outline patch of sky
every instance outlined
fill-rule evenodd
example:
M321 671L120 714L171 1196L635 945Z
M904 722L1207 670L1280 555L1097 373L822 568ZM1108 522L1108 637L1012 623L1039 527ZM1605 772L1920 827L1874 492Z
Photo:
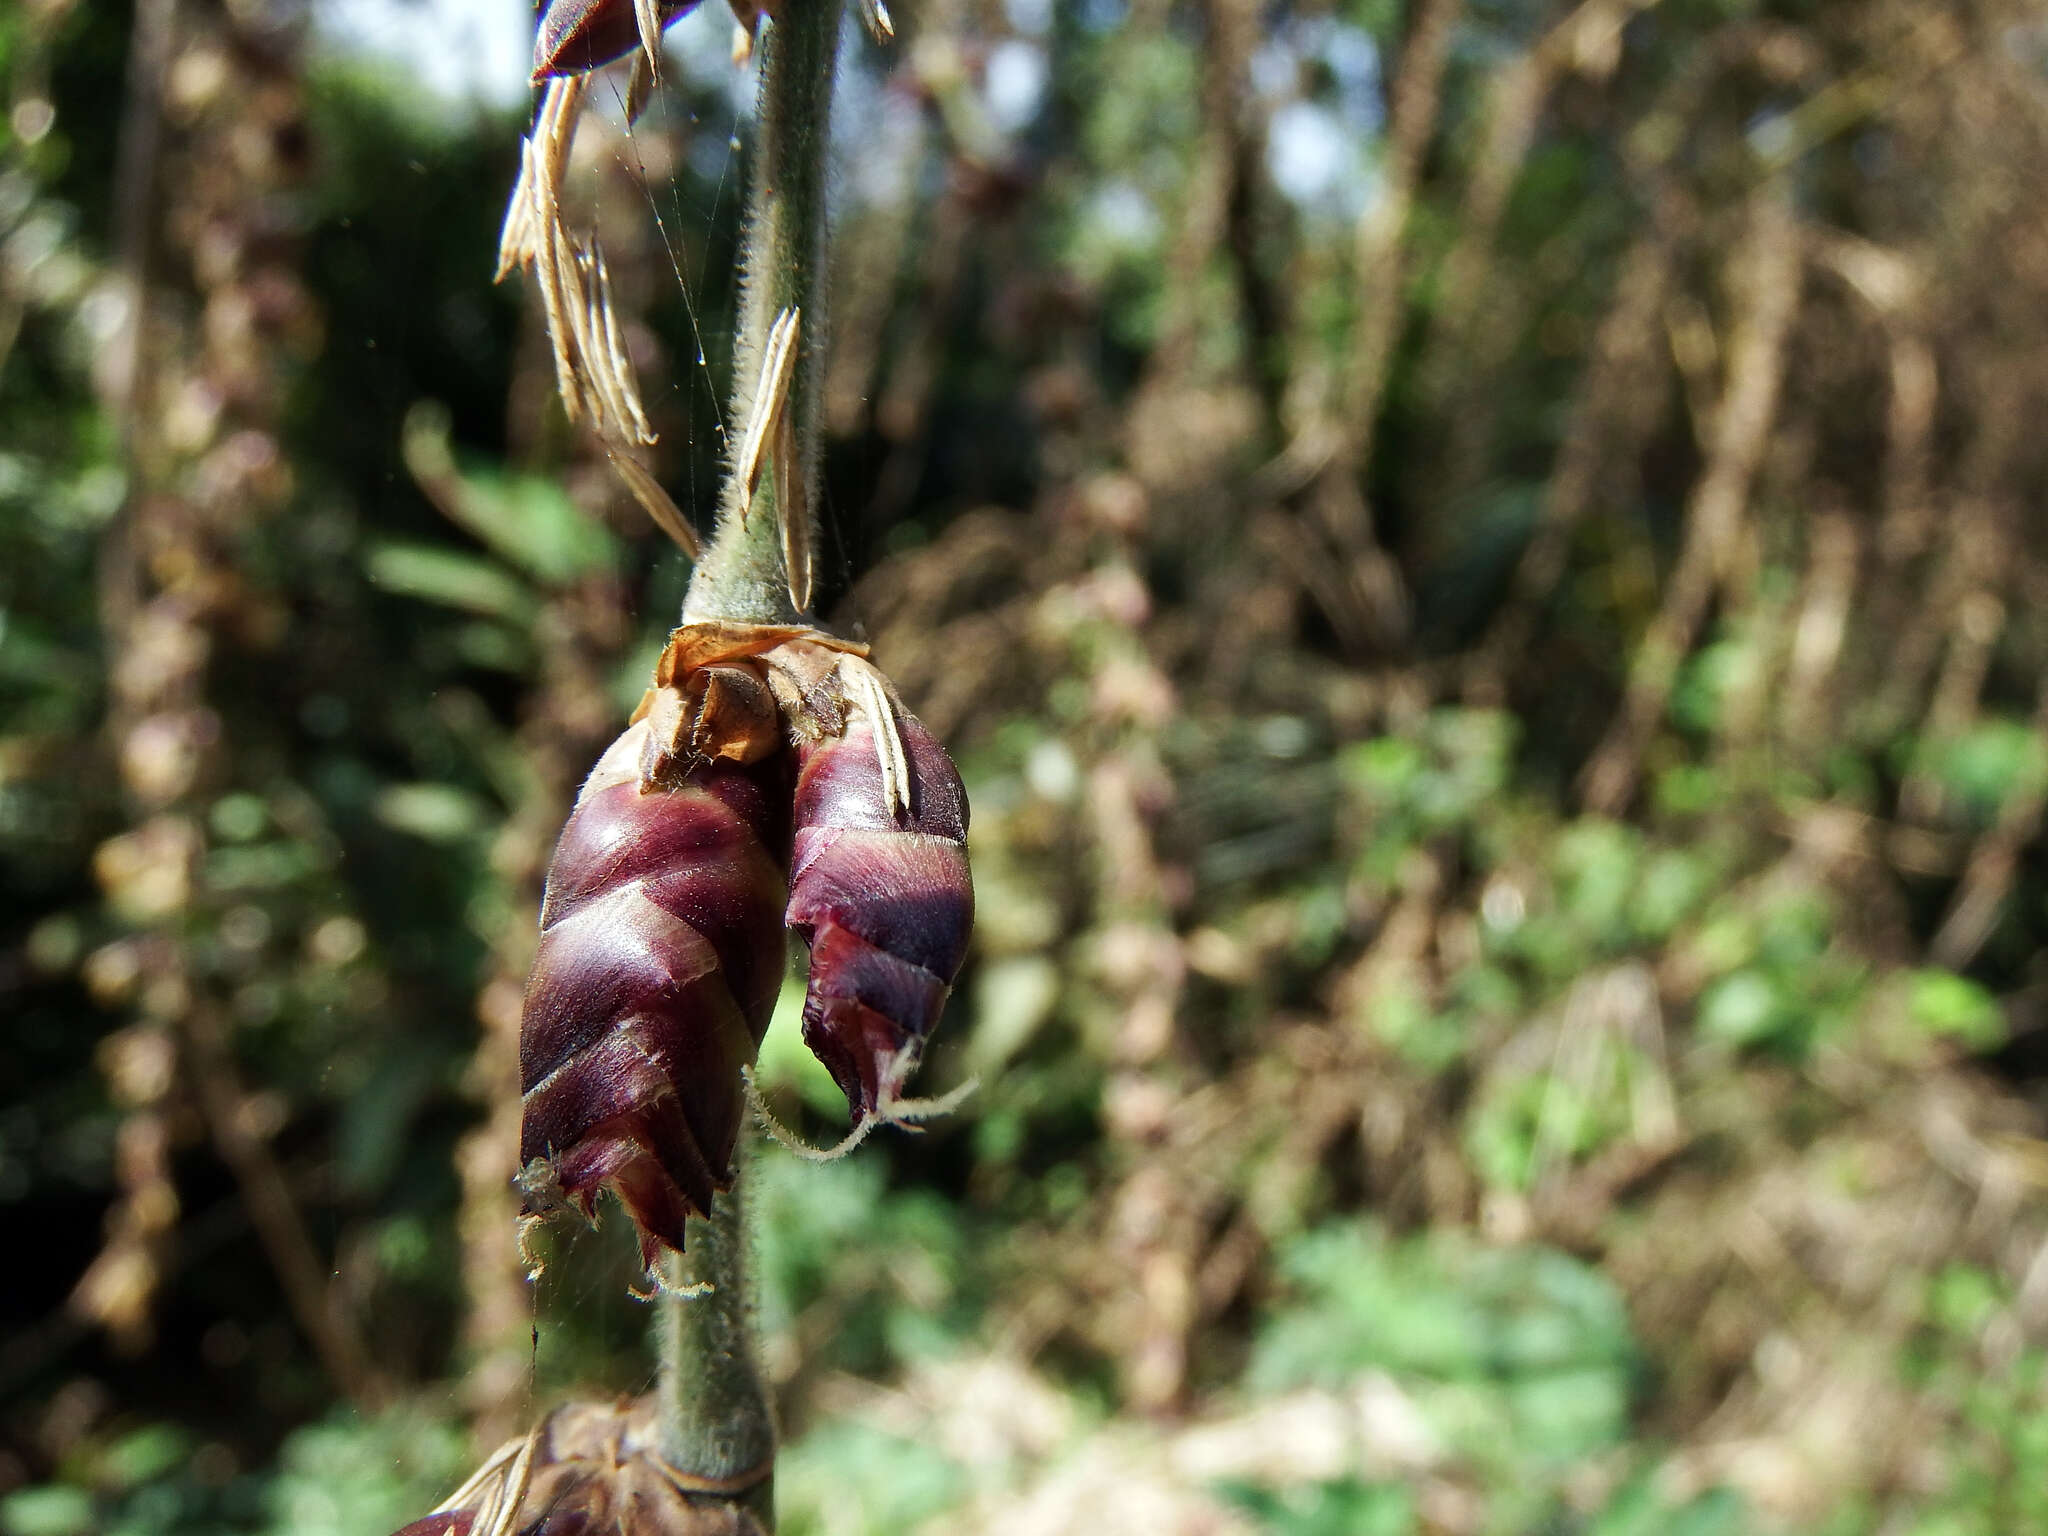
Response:
M1292 19L1268 31L1248 66L1254 93L1273 105L1302 96L1332 107L1348 130L1368 138L1378 137L1384 125L1380 53L1370 34L1359 27L1325 16Z
M1053 14L1053 0L1004 0L1004 11L1011 28L1020 35L1030 37L1042 37L1050 30Z
M1753 116L1746 128L1746 137L1753 152L1764 160L1775 160L1785 155L1793 148L1796 138L1796 122L1789 112L1777 109L1770 109Z
M1248 66L1253 91L1269 108L1265 166L1277 190L1306 214L1341 220L1355 219L1377 195L1379 180L1370 151L1384 130L1379 51L1369 32L1327 16L1292 19L1269 31Z
M854 67L842 67L836 89L832 143L834 172L828 191L835 213L841 206L870 207L896 206L912 195L926 145L922 106L913 94L888 88L886 74L891 62L885 54L878 59L866 51L843 46L842 57Z
M695 129L685 139L685 152L693 176L737 195L742 185L736 160L744 123L751 118L758 85L757 65L752 58L744 68L735 68L732 59L734 28L731 13L725 6L698 5L665 31L663 55L674 81L681 85L675 99L689 102L689 118Z
M1122 25L1129 11L1128 0L1069 0L1075 5L1077 20L1082 29L1093 34L1107 33Z
M1049 62L1044 48L1038 43L1019 38L997 42L988 52L985 64L983 90L987 112L992 125L1005 136L1015 136L1034 123L1043 105L1049 80Z
M313 10L315 47L330 54L377 61L401 70L443 108L473 106L501 109L526 101L533 43L532 9L516 0L319 0Z
M1372 37L1362 28L1319 17L1311 25L1318 34L1319 57L1328 69L1335 88L1337 107L1347 126L1360 134L1377 138L1384 126L1384 118L1380 52Z
M741 147L736 123L729 134L723 135L717 131L698 131L689 137L686 152L691 171L698 179L722 186L730 178L738 174L734 159ZM741 184L734 181L735 189Z
M751 117L757 91L758 77L758 53L741 69L733 66L734 24L731 11L723 5L699 5L667 29L663 54L675 64L694 91L726 95L737 118Z
M1353 156L1347 154L1348 144L1334 113L1311 102L1295 100L1275 110L1269 122L1266 160L1268 172L1282 195L1304 209L1324 204L1341 187Z
M1163 237L1163 224L1152 202L1140 187L1128 180L1119 179L1106 182L1095 194L1089 212L1088 224L1105 246L1119 254L1136 255L1148 253L1157 248Z

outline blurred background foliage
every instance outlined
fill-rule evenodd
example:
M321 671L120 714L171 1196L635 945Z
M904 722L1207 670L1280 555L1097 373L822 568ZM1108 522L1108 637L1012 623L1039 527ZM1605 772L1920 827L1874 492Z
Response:
M788 1435L778 1493L789 1532L1999 1533L2048 1527L2048 861L2048 533L2048 13L2022 0L929 0L896 6L892 48L852 35L841 97L825 613L873 646L968 777L982 925L927 1082L983 1082L962 1115L825 1168L758 1160L763 1342ZM620 1231L551 1234L532 1288L511 1237L515 1029L542 868L578 777L630 708L687 578L559 414L530 296L487 282L526 105L441 83L472 47L427 5L386 6L399 57L355 47L342 0L19 0L0 14L0 1157L0 1531L385 1533L447 1491L472 1457L570 1393L638 1392L651 1378ZM708 12L674 32L667 94L630 133L617 109L579 140L573 197L599 223L677 500L701 507L716 482L747 83ZM836 1106L783 1013L762 1068L781 1113L828 1138Z

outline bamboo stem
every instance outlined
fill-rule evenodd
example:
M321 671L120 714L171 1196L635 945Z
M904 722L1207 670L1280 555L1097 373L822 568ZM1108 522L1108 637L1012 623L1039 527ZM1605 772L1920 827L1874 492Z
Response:
M800 350L788 400L796 447L794 468L806 489L799 516L815 505L821 441L823 362L826 333L826 252L829 119L843 0L788 6L785 19L768 25L762 42L755 173L750 192L742 259L740 307L735 339L731 421L742 424L751 418L766 340L778 314L788 307L801 313ZM694 575L684 610L685 622L716 619L781 624L798 618L784 567L780 526L782 486L764 476L743 521L737 480L728 474L712 540Z
M728 473L711 543L697 566L684 607L684 621L789 622L799 617L784 559L783 508L807 519L817 500L824 356L829 122L843 0L813 0L768 26L762 40L756 154L743 246L730 421L751 420L770 331L785 308L801 313L799 351L787 401L794 448L780 463L803 489L793 498L778 474L762 476L743 512L745 490L736 474ZM773 1464L773 1417L753 1356L743 1197L747 1175L742 1149L732 1190L718 1197L711 1220L692 1224L690 1249L664 1263L659 1391L664 1459L676 1470L711 1483L743 1484ZM773 1483L764 1476L746 1497L764 1521L770 1516Z
M766 1521L770 1514L775 1436L772 1414L754 1359L744 1200L747 1158L743 1138L732 1188L717 1197L711 1219L693 1223L687 1252L665 1254L661 1263L659 1408L662 1458L670 1467L711 1487L728 1486Z

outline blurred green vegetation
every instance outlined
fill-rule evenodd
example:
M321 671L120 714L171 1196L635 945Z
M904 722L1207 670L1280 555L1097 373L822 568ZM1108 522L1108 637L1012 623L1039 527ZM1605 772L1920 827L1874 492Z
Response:
M873 650L960 760L973 799L978 943L924 1077L982 1085L961 1115L816 1168L768 1147L754 1166L761 1327L788 1434L777 1487L786 1532L1208 1530L1310 1533L2001 1533L2048 1525L2048 1086L2044 488L2048 399L2048 32L2018 0L1015 4L897 8L894 48L853 37L842 101L824 611ZM546 1233L530 1292L511 1239L504 1055L546 853L578 777L632 707L688 577L559 414L529 295L487 281L522 120L487 106L427 110L392 69L308 46L293 6L33 2L0 21L0 1191L15 1255L0 1271L0 1533L386 1533L435 1502L484 1446L572 1394L637 1393L651 1380L624 1233ZM664 99L632 133L593 124L572 173L578 214L598 221L678 502L700 507L716 482L742 123L719 24L687 21ZM760 1068L779 1115L829 1140L844 1109L795 1034L793 981ZM127 59L168 13L152 153Z

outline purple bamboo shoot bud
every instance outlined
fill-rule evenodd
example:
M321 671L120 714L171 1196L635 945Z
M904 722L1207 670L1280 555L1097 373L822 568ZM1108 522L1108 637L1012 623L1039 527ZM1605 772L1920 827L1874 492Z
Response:
M538 21L531 80L580 74L620 59L646 43L634 0L551 0ZM653 22L663 30L693 9L699 0L652 0ZM751 36L761 15L773 10L755 0L729 0L736 22Z
M535 43L532 77L536 82L548 77L573 75L595 69L622 57L641 46L642 38L633 0L552 0L540 18ZM694 7L697 0L657 0L656 18L663 29Z
M660 1244L682 1249L685 1217L708 1215L714 1191L727 1186L744 1104L740 1070L753 1061L781 983L789 786L785 752L743 761L713 754L677 761L655 737L659 710L648 711L611 746L586 783L554 853L541 918L542 936L526 994L520 1046L524 1111L521 1158L528 1169L530 1215L550 1188L590 1216L599 1187L610 1185L635 1219L650 1267Z
M886 1119L939 1016L964 957L973 915L973 894L965 844L969 809L959 775L941 746L919 722L899 708L892 712L901 754L879 755L875 723L867 711L849 715L843 733L802 749L796 794L788 923L811 944L812 957L803 1015L804 1039L846 1093L856 1126L875 1114Z

